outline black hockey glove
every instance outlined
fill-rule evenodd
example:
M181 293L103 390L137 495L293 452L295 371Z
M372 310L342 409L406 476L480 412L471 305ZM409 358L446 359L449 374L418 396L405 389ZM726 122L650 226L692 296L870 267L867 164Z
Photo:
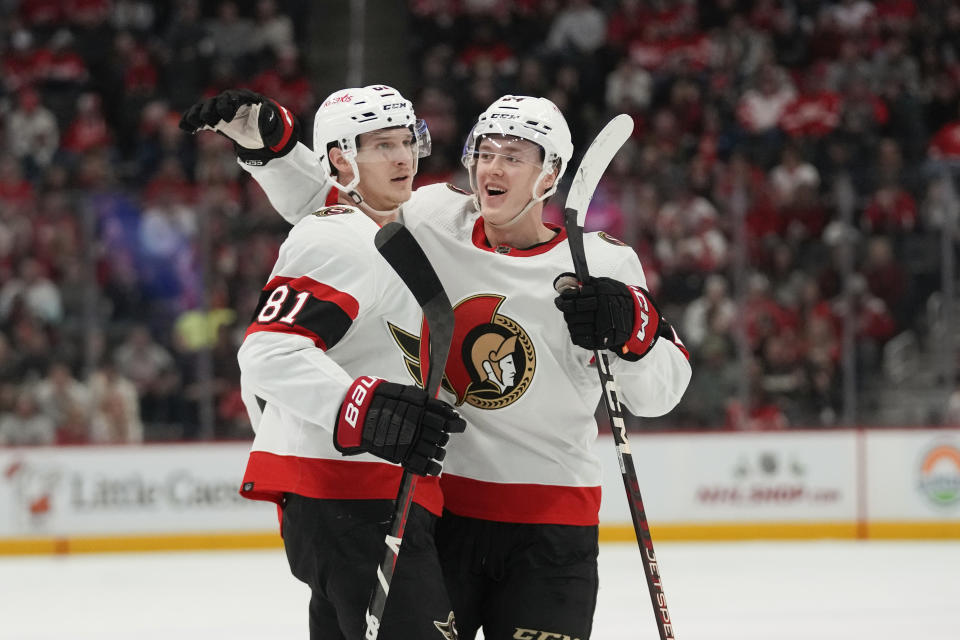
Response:
M614 279L603 277L589 277L579 286L564 286L563 282L575 282L574 274L562 274L554 281L561 294L555 300L556 306L564 315L572 341L575 345L591 350L610 349L623 359L635 361L647 354L656 342L663 324L660 314L649 293L641 287L627 285Z
M444 447L449 439L449 433L459 433L464 431L466 423L448 403L430 397L420 388L410 385L402 385L363 375L352 384L341 407L334 433L334 445L344 456L368 452L389 462L401 464L406 470L419 475L439 475L445 454Z
M252 165L264 165L271 159L286 155L299 141L300 126L295 116L288 110L270 99L246 89L224 90L215 97L197 102L187 109L180 122L180 128L192 134L202 130L214 130L231 140L238 158L244 163Z

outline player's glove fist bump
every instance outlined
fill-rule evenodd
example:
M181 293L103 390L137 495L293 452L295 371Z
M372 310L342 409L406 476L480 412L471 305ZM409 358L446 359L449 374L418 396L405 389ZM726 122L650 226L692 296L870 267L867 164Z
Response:
M419 475L438 475L446 452L444 448L449 440L449 433L462 433L467 425L454 408L445 402L431 397L419 387L388 382L375 377L363 376L354 381L348 390L340 410L334 432L334 445L344 456L368 452L389 462L401 464L406 470Z
M610 349L626 360L636 360L647 354L655 343L660 333L662 318L648 291L638 286L629 286L617 280L605 277L589 277L577 287L576 278L571 274L561 274L554 282L560 296L555 298L555 305L563 313L573 344L589 350Z
M299 122L289 110L270 99L246 89L229 89L211 98L199 101L188 108L181 119L180 128L190 133L205 130L214 130L231 140L239 159L247 164L262 165L271 159L285 155L295 146L299 138Z

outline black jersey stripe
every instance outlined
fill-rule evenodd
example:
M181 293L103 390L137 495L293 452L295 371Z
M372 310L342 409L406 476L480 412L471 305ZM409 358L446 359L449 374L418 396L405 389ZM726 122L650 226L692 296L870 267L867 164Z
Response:
M274 314L270 314L270 319L265 321L260 319L272 291L264 290L261 294L257 307L246 334L265 331L302 335L312 340L319 349L327 350L339 342L352 324L352 317L338 304L328 300L323 300L310 296L295 313L291 314L297 298L289 295L282 309ZM284 320L292 315L292 320Z

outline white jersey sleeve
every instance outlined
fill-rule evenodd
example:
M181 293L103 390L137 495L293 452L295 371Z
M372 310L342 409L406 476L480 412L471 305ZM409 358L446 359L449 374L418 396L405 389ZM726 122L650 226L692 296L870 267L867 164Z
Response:
M615 375L623 404L635 415L641 417L656 417L668 413L679 403L689 383L692 373L687 352L675 331L671 329L672 339L662 336L645 356L636 362L630 362L608 352L611 372ZM647 289L647 283L640 261L634 250L627 245L617 246L617 242L606 234L585 234L585 244L592 275L610 277L629 285L634 285Z
M331 430L346 390L354 378L336 362L337 345L350 330L358 316L375 306L381 295L375 269L368 268L376 253L372 240L376 225L360 212L348 207L331 207L353 213L305 218L295 226L281 248L275 268L262 292L258 306L238 355L245 398L255 431L263 404L273 404L303 420Z
M310 214L325 206L332 184L325 178L315 154L304 144L298 143L289 153L282 157L272 159L264 165L249 165L238 160L240 166L253 177L265 192L270 202L283 218L291 224L295 224Z

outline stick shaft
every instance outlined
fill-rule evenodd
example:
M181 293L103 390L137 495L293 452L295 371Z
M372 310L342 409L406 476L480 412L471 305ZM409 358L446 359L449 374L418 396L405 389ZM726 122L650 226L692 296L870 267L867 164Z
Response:
M429 361L425 365L424 389L431 397L436 396L442 381L453 332L453 310L432 266L420 247L407 229L398 223L389 223L378 232L376 240L377 248L411 291L421 307L429 333ZM389 531L385 538L384 554L377 570L377 581L372 591L365 615L365 640L377 640L382 618L396 566L418 479L416 475L404 470L402 474Z
M675 640L672 620L668 610L659 570L627 434L615 379L610 369L607 353L595 350L594 355L603 395L603 399L617 451L618 459L635 533L641 553L643 568L661 640ZM583 241L583 226L590 200L602 174L632 130L632 123L628 124L623 116L617 116L602 130L585 154L570 189L571 196L564 211L564 221L576 277L582 283L590 276Z

